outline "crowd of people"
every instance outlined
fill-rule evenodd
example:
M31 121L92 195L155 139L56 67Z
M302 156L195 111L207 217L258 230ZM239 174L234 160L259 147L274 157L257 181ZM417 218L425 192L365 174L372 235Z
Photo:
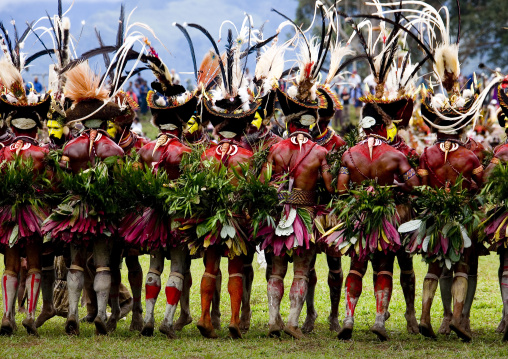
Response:
M47 93L25 86L21 73L29 63L20 60L19 51L26 36L13 39L5 31L0 35L4 56L0 62L0 144L0 243L5 265L2 281L3 314L0 335L12 335L16 328L15 305L20 282L24 281L27 294L26 317L22 323L29 334L38 335L38 329L65 307L65 333L80 335L79 301L86 292L88 313L84 320L94 324L98 336L114 331L120 318L132 310L131 329L151 337L155 329L155 304L163 286L161 280L167 258L170 262L164 318L157 329L170 338L192 321L189 304L192 260L203 260L205 269L200 282L201 314L196 326L205 338L216 338L220 320L218 301L223 274L220 270L221 258L227 258L231 317L228 327L231 338L239 339L249 330L251 317L252 261L257 250L265 254L270 337L278 337L284 332L297 340L313 330L315 319L316 255L324 253L329 268L330 328L342 340L351 340L364 277L369 261L374 268L375 316L371 330L382 342L389 339L385 324L392 295L394 260L398 259L408 332L435 339L430 317L433 300L439 283L446 312L439 333L455 332L463 341L471 341L470 312L478 279L478 257L493 250L500 254L499 280L504 308L498 329L508 341L506 304L508 300L506 182L508 146L485 133L505 132L508 109L508 80L495 71L492 78L480 85L474 76L471 86L462 87L457 43L450 43L448 23L431 5L419 2L420 12L406 7L415 3L403 0L395 10L377 3L370 18L358 24L348 17L354 36L344 45L334 33L339 9L316 2L316 13L322 15L322 37L310 39L313 29L303 30L290 20L282 22L275 35L266 38L253 27L247 15L240 29L230 28L222 52L210 33L198 24L175 25L187 39L190 51L178 54L193 59L195 83L191 91L182 85L175 70L169 70L143 31L154 34L147 24L126 25L122 7L117 46L104 46L92 52L105 59L109 81L92 71L87 58L71 57L70 21L60 13L50 18L51 27L26 31L52 31L55 63ZM328 125L337 112L350 103L358 112L359 124L341 137ZM332 90L341 77L342 63L366 60L372 74L363 80L353 71L349 79L353 86ZM422 314L416 320L414 256L419 255L429 264L422 291ZM138 134L136 113L149 111L159 134L151 141ZM279 311L289 262L293 263L289 316L284 320ZM150 68L156 79L149 87L139 74L135 80L125 77L128 62ZM120 300L122 289L120 267L125 257L131 293L131 301ZM425 61L431 61L434 70L425 87L414 82ZM501 107L491 103L490 116L480 123L478 115L494 88ZM209 41L212 47L197 64L193 41ZM138 258L149 254L150 267L144 281L145 308L142 304L143 273ZM424 61L404 50L406 41L418 42ZM245 71L248 56L257 52L253 78ZM339 307L343 285L345 293L345 319L339 323ZM341 257L349 255L352 264L344 281ZM48 143L38 142L38 133L45 123L48 129ZM364 53L355 53L348 44L358 36ZM65 304L55 307L56 290L67 293ZM426 26L429 38L411 31L414 26ZM298 325L303 305L308 309L303 326ZM371 21L380 21L380 34L375 37ZM288 70L289 51L296 51L295 62ZM43 293L41 313L36 317L39 292ZM467 130L477 131L478 137L462 137ZM54 286L56 268L60 279L65 285ZM116 59L129 59L112 63L106 58L113 52ZM292 32L287 38L278 37L283 28ZM28 271L20 277L23 260ZM180 318L174 318L178 304L181 308ZM147 50L136 52L137 43Z

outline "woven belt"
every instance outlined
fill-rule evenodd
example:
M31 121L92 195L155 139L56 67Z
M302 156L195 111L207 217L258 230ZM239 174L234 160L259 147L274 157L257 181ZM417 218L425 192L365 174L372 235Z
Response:
M316 192L312 191L302 190L295 187L289 194L279 193L279 200L286 204L300 205L305 206L312 206L316 204Z

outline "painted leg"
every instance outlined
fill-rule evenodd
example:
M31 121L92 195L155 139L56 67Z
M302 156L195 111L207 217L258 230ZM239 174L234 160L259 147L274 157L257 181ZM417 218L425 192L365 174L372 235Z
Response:
M141 300L143 277L143 273L142 268L139 262L139 258L136 254L131 256L127 256L125 260L128 271L128 280L131 288L133 299L132 313L132 317L130 326L129 330L134 331L141 331L143 326L143 312L142 307Z
M54 252L42 255L41 288L43 303L41 311L35 322L36 329L43 325L46 321L50 319L56 315L56 311L54 307L53 298L55 279L55 271L54 262L55 258Z
M290 310L287 323L284 329L285 333L290 335L296 339L300 339L304 337L304 335L298 327L300 314L306 297L309 281L308 277L312 262L315 258L315 250L313 249L303 252L300 256L294 255L293 256L294 275L289 297L290 299Z
M228 282L228 291L230 296L231 308L231 316L230 323L228 328L230 337L234 339L241 339L242 335L240 329L240 311L242 302L244 287L244 278L243 274L244 266L243 258L241 256L237 256L232 259L229 259L228 266L229 279Z
M171 272L167 281L165 290L166 296L166 306L164 318L159 328L160 331L170 339L175 339L176 335L173 326L174 315L181 295L183 286L185 265L188 256L188 252L186 248L182 246L170 249L171 261Z
M35 315L40 288L41 276L41 270L33 268L28 271L26 282L27 293L27 313L25 318L22 323L26 330L29 335L39 336L38 332L35 325Z
M26 299L26 281L27 275L26 258L21 258L21 265L19 273L18 271L19 276L18 281L18 288L17 292L18 304L18 312L21 313L26 313L26 309L25 305Z
M416 320L415 307L415 274L413 268L413 258L402 249L397 253L397 257L401 272L400 281L406 305L405 320L406 318L406 328L409 334L419 334L418 321Z
M349 273L346 279L345 290L345 297L346 301L345 310L345 318L343 322L343 326L338 335L338 339L345 340L351 339L354 325L354 313L357 303L362 292L362 279L367 269L368 263L367 261L363 262L358 261L356 258L351 258L351 265Z
M452 318L452 293L453 275L453 271L449 270L445 268L439 280L439 284L443 306L443 319L440 327L438 331L439 334L449 335L451 331L450 327L450 323Z
M2 321L0 329L0 335L11 335L14 330L11 319L12 315L13 316L12 312L14 309L17 297L18 279L18 274L11 270L6 269L2 277L2 301L4 308Z
M122 251L118 246L114 246L110 257L111 279L111 283L109 295L109 301L111 308L111 314L107 320L106 327L108 333L116 330L117 324L121 317L120 298L120 286L126 289L121 282L121 273Z
M197 324L198 329L203 336L207 338L216 338L218 337L212 324L212 319L210 313L210 309L216 288L217 277L219 270L221 255L220 248L216 248L216 246L211 246L206 249L204 260L205 264L205 271L202 278L200 287L201 301L201 316Z
M78 309L80 297L84 284L84 268L86 261L86 247L78 247L71 244L71 265L68 272L67 277L68 298L69 304L68 315L65 327L66 333L70 335L79 335L79 324L78 320L79 316Z
M380 340L384 341L388 340L388 335L385 326L386 314L388 310L393 288L393 273L394 253L385 254L381 252L377 252L373 260L373 268L377 273L376 281L374 289L376 301L376 313L375 322L371 329L372 332L377 335Z
M338 312L340 301L342 284L343 282L343 274L341 266L341 257L335 257L327 256L327 260L329 269L328 280L328 284L330 291L330 306L331 304L330 314L328 318L329 326L329 331L339 332L341 328L339 323L338 316Z
M185 266L183 285L182 292L180 299L180 316L177 320L174 325L174 330L178 331L182 330L188 324L192 323L192 318L190 312L190 289L192 285L192 277L190 269L191 263L190 256L188 256Z
M450 325L450 329L454 331L462 340L468 342L471 340L471 336L465 329L462 325L462 314L465 302L467 292L468 282L468 277L467 273L460 272L456 272L453 282L452 289L452 293L454 305L452 319Z
M419 327L419 330L422 335L426 337L435 339L436 337L431 324L431 319L430 315L432 304L438 284L440 274L442 270L439 266L439 263L433 263L429 265L429 269L427 274L424 280L423 286L422 299L422 310Z
M243 291L241 311L240 321L239 325L240 329L244 333L248 331L250 327L251 313L251 308L250 303L254 273L252 265L255 251L252 250L247 256L242 256L243 264Z
M284 278L286 274L288 261L286 257L270 256L272 267L270 271L271 273L267 285L268 306L269 312L269 337L280 337L280 332L285 328L280 313L280 303L284 293Z
M308 287L305 301L306 301L307 312L305 321L302 327L302 332L306 334L312 332L314 328L315 322L318 316L317 312L315 308L315 290L317 282L317 277L315 269L316 256L315 254L311 264L311 268L309 272L308 281Z
M106 311L111 287L112 279L110 266L111 264L111 250L112 244L102 238L103 239L96 239L93 245L93 253L96 270L96 274L94 280L94 290L97 296L97 307L98 311L94 322L96 329L96 335L107 335L108 331L106 326L107 316Z
M155 250L150 255L150 268L147 274L145 285L145 289L146 295L145 299L146 311L143 327L141 331L141 335L146 336L151 336L153 335L155 319L154 318L154 310L157 299L161 289L161 274L164 268L164 255L162 250Z

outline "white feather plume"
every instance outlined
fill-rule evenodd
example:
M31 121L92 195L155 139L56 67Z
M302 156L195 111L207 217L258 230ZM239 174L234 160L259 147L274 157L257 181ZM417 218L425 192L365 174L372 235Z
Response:
M330 84L334 77L335 77L336 73L340 66L344 57L356 54L355 52L347 46L341 46L341 44L336 44L331 51L331 58L330 62L329 71L324 84Z
M453 74L454 78L458 79L460 72L460 67L458 55L458 44L448 44L444 43L436 47L434 57L436 61L434 67L434 71L439 75L440 79L445 79L445 72Z

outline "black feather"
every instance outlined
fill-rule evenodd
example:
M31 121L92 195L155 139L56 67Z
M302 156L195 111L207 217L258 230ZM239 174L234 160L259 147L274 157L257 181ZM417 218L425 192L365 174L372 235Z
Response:
M226 82L226 75L224 65L218 48L216 43L213 39L209 32L204 28L198 24L190 23L189 22L188 26L195 28L202 32L209 40L211 42L218 57L219 65L221 70L221 74L224 82L225 80Z
M281 76L281 78L285 77L289 75L291 75L298 72L299 69L297 68L293 68L293 67L284 71L283 72Z
M28 57L25 61L25 65L28 65L36 59L42 56L46 55L50 55L56 51L52 49L50 50L45 49L47 50L42 50Z
M340 12L338 12L339 15L345 17L346 22L349 23L358 36L359 41L361 45L364 49L365 53L367 56L366 58L368 62L371 69L371 71L376 78L378 76L377 75L373 59L370 50L366 41L363 35L352 18L352 16L350 16L344 13Z
M51 54L55 50L50 51L46 46L45 44L36 32L33 30L32 25L27 22L28 23L26 23L28 27L34 34L42 45L49 55L53 61L55 61L54 60Z
M234 47L232 34L232 30L228 28L228 34L226 47L227 59L227 73L228 93L232 94L232 82L233 76L234 54Z
M8 50L9 54L11 58L11 62L13 60L12 55L12 45L9 35L8 37L8 33L4 26L2 22L0 22L0 30L2 31L3 35L3 39L5 40Z
M407 84L415 75L422 67L426 61L430 58L429 55L426 55L418 64L414 69L406 81L403 85L405 87Z
M196 80L197 82L198 77L198 73L196 60L194 47L192 41L188 32L183 26L175 22L175 26L179 29L180 29L187 41L189 46L193 63L194 71Z
M404 58L401 69L400 75L400 79L401 81L403 77L408 63L409 62L410 52L409 50ZM401 85L403 84L399 84L399 88L401 88Z
M19 39L17 46L24 41L30 32L33 25L35 21L32 21L29 27L28 25Z
M63 33L62 47L60 56L61 66L65 66L68 61L69 57L69 50L68 52L70 36L70 31L69 29L65 29L64 28Z
M103 55L103 57L106 68L110 68L109 67L111 63L110 56L109 58L108 52L104 52ZM95 32L97 39L99 43L100 48L104 48L104 44L101 36L100 33L97 28L95 28Z
M117 50L116 46L104 46L102 47L96 48L88 51L82 54L80 57L83 61L98 55L103 55L101 54L113 52Z
M325 60L330 47L330 45L332 38L332 31L333 29L332 24L335 20L335 12L329 25L329 29L328 30L327 35L325 38L327 42L326 43L323 47L324 47L324 54L321 55L323 56L318 56L318 63L315 70L314 75L315 78L319 73L320 72Z
M276 34L272 36L263 41L259 42L248 49L247 52L249 54L260 49L269 43L275 38L279 35L277 34ZM244 51L241 56L242 59L245 55L246 57L245 51Z
M456 0L457 5L458 17L458 30L456 44L459 44L461 33L461 16L460 5L460 1L458 0Z
M63 15L62 6L62 1L60 0L58 0L58 16L61 21L62 17L62 13Z
M323 49L327 31L326 28L326 20L324 10L324 6L321 2L320 8L319 6L322 19L322 27L321 32L320 47L319 47L317 59L321 59L321 57ZM315 77L319 71L318 69L317 71L317 64L314 65L316 65L314 70L313 72Z
M309 59L311 58L311 54L310 45L305 35L301 29L302 28L298 27L294 21L285 15L281 13L275 9L270 9L274 12L275 12L284 18L289 21L294 25L297 30L297 31L301 33L306 44L308 51Z
M125 19L124 8L124 4L121 4L121 8L120 12L118 28L116 45L119 49L121 47L123 43L124 33L125 23L124 25Z
M350 58L341 64L334 75L334 77L338 75L341 71L354 62L361 60L365 60L369 61L369 56L366 54L361 54Z
M53 22L50 16L46 10L46 14L52 28L54 34L58 34L55 27ZM60 36L56 36L57 46L58 49L61 49L62 44L61 43L61 38Z

